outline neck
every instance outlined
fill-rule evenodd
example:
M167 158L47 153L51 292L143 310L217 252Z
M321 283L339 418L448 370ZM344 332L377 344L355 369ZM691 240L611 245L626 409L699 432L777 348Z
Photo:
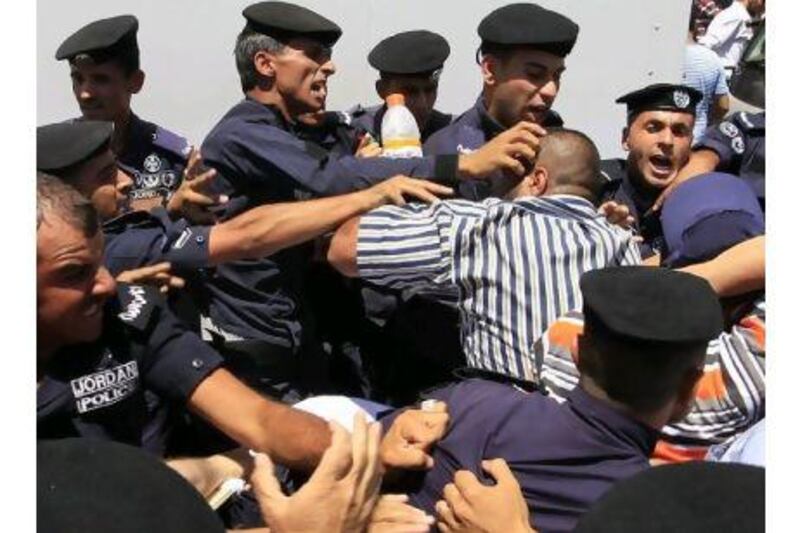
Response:
M658 412L645 414L635 411L626 405L610 398L604 390L589 377L585 375L581 375L579 385L588 395L609 405L616 410L655 430L659 430L669 422L669 415L665 413L666 409L659 410Z
M251 99L260 103L272 106L279 110L286 121L290 123L294 122L289 111L289 109L284 99L274 90L264 90L257 87L246 92L246 95Z
M111 142L111 148L114 153L117 154L123 153L129 137L129 128L131 120L131 112L129 108L124 115L114 120L114 133Z

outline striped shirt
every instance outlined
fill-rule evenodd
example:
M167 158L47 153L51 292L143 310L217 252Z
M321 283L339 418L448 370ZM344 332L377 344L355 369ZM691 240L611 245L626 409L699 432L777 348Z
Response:
M662 428L662 437L655 449L654 458L672 462L703 459L710 446L724 442L749 428L765 416L765 302L760 298L749 314L728 332L724 332L708 345L704 370L689 414L681 421ZM537 359L538 378L552 396L562 401L578 383L579 375L577 368L576 337L583 331L583 318L580 312L573 311L555 321L534 348Z
M689 44L686 48L683 67L683 84L698 90L702 93L702 97L696 108L696 117L693 132L694 139L693 144L698 142L709 123L709 117L716 98L729 93L724 69L718 56L712 51L698 44Z
M430 205L417 204L404 207L386 206L373 211L361 218L358 234L358 267L360 277L372 283L401 290L436 291L440 298L447 294L456 301L460 314L462 346L469 366L526 379L534 377L532 346L551 322L566 311L583 305L578 280L585 271L610 266L639 264L641 260L632 233L608 223L587 200L575 196L553 195L542 198L530 197L509 201L491 198L479 203L462 200L441 201Z

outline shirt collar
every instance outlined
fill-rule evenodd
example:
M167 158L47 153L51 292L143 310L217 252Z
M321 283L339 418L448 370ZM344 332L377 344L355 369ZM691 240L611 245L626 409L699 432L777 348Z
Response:
M590 395L579 385L567 395L567 399L572 409L584 418L601 426L612 436L636 448L648 457L652 454L659 436L660 432L615 409L606 403Z
M513 202L519 204L556 201L557 203L568 206L591 215L597 215L597 208L587 199L576 195L566 194L552 194L550 195L537 197L535 196L528 196L515 199Z

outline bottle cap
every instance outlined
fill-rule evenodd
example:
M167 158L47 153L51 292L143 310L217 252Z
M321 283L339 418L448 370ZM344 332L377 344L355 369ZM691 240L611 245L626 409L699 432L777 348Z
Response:
M387 106L404 105L405 101L404 95L400 93L394 93L389 95L386 99Z

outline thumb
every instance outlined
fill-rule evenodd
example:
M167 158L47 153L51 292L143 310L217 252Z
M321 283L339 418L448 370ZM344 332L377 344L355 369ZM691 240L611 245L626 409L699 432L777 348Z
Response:
M250 482L253 488L256 498L263 509L270 509L273 505L286 499L286 497L282 492L280 485L274 473L274 466L268 455L261 453L257 453L254 458L254 469L250 477Z
M484 471L490 475L497 481L498 485L503 485L511 483L517 484L517 481L504 459L499 458L495 459L482 461L482 467Z

